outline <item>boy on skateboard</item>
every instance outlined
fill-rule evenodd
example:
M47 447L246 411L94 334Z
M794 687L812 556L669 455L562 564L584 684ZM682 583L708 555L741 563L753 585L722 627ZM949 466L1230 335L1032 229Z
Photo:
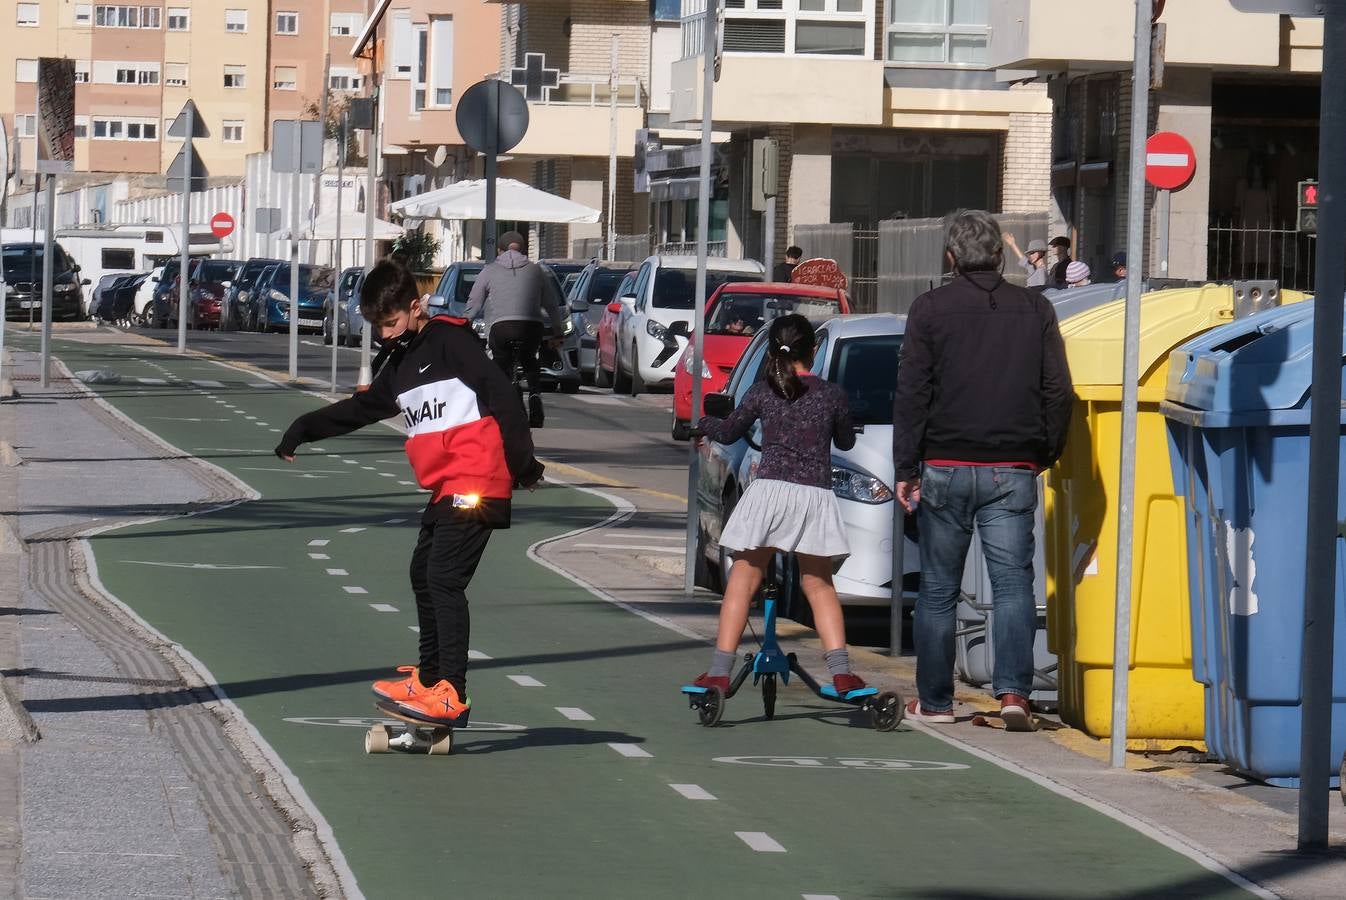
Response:
M380 703L406 716L435 725L464 725L470 706L465 687L470 617L465 593L493 529L510 527L512 489L537 486L545 468L534 458L529 426L513 384L489 358L466 320L444 316L426 317L413 274L400 263L385 260L376 265L365 280L360 297L361 314L395 347L368 390L297 418L285 433L274 453L291 463L299 445L341 435L400 414L407 429L406 452L419 484L432 491L411 562L410 578L419 620L419 665L398 667L407 677L372 684Z

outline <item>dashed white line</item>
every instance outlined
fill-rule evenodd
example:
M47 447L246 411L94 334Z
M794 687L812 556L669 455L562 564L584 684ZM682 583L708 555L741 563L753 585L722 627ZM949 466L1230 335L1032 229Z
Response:
M469 649L468 654L468 658L471 660L490 660L493 658L482 651Z
M352 586L348 585L343 587L343 591L349 594L358 595L363 595L369 593L365 588L358 586Z
M381 612L398 612L398 608L389 604L378 603L374 604L370 604L370 607L376 611Z
M608 746L622 756L629 758L651 758L654 756L636 744L628 743L608 743Z
M224 388L225 386L222 382L207 380L193 380L191 384L204 388Z
M341 533L352 534L362 532L367 529L364 527L350 527L339 530Z
M317 560L329 560L330 558L329 554L317 553L309 553L308 555L310 559Z
M840 900L840 898L836 895L808 894L801 895L802 900Z
M403 486L414 486L418 483L411 481L400 480L396 483Z
M308 546L315 547L321 547L326 546L331 542L326 539L315 539L308 542Z
M361 466L361 469L367 471L376 471L375 467L371 466Z
M545 684L531 676L525 675L509 675L508 678L517 685L525 687L545 687Z
M685 798L691 800L716 800L716 797L698 785L692 784L671 784L668 786Z
M561 707L555 708L562 716L571 721L594 721L594 717L583 710L579 708Z
M420 627L415 625L411 625L413 626L409 626L409 629L416 633L420 633Z
M785 848L764 832L735 832L735 836L744 842L750 848L758 852L769 852L782 853L786 852Z
M347 459L342 461L346 464L355 465L359 465L358 461L352 460Z
M384 477L395 478L395 474L391 473L379 472L380 477Z
M403 518L393 518L385 520L384 524L394 525L406 523L407 519Z
M274 433L281 433L281 429L279 428L272 427L268 430Z
M326 568L326 574L336 576L344 576L348 575L347 570L339 568Z

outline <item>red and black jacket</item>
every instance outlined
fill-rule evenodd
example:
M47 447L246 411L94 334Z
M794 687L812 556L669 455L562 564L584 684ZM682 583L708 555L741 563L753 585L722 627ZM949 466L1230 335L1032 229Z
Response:
M291 457L299 445L340 435L400 414L407 432L406 451L419 485L432 491L430 508L452 508L454 496L481 498L483 506L504 512L504 521L491 524L508 525L508 503L514 486L529 486L540 480L544 467L535 459L530 429L515 387L486 354L480 342L465 320L439 315L425 324L402 352L392 354L368 390L297 418L285 433L275 452Z

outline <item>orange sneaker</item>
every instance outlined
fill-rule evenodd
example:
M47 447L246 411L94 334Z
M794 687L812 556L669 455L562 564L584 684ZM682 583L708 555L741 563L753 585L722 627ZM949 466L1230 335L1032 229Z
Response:
M418 668L414 666L399 666L396 671L409 674L405 679L375 681L372 685L372 690L375 695L381 698L394 701L414 698L428 689L420 681Z
M456 725L465 724L471 705L469 700L460 699L457 690L446 680L441 680L431 687L424 689L414 697L405 699L393 698L393 703L397 711L406 716L433 724Z

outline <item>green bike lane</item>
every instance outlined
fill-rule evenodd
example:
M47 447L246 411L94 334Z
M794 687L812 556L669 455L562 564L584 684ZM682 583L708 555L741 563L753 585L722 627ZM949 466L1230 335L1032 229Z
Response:
M261 498L207 514L124 527L91 539L101 581L122 602L197 658L289 769L330 827L361 891L371 898L416 892L497 896L987 897L992 896L1223 896L1240 892L1195 862L1102 814L910 727L877 734L843 707L819 701L796 684L782 690L775 722L763 720L759 696L747 688L730 702L721 728L701 729L676 687L705 666L707 645L605 602L527 558L531 544L605 520L612 508L589 494L555 486L518 498L514 528L495 534L471 590L473 728L458 733L453 756L363 755L363 728L376 719L367 683L415 657L414 608L405 573L424 496L411 484L398 436L381 426L304 449L293 466L271 455L278 429L320 400L204 360L57 341L57 351L71 370L112 369L122 380L93 386L113 407L172 445L221 467L259 492Z

